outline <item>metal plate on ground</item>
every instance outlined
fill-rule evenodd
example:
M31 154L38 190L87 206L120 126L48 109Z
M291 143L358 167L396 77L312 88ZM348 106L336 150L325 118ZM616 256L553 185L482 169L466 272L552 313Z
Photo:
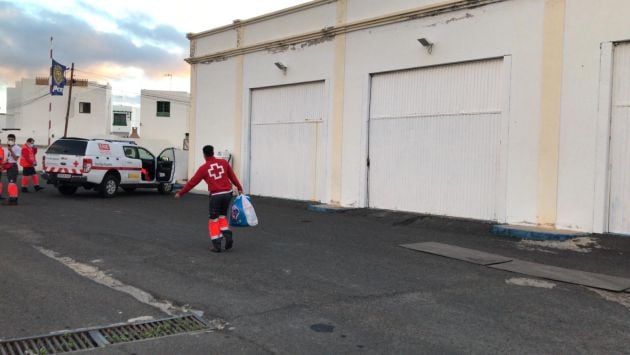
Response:
M612 291L620 292L630 288L630 279L569 269L551 266L535 263L518 260L514 260L510 262L496 265L489 265L491 268L503 270L551 280L575 284Z
M480 265L491 265L505 263L512 261L514 259L498 255L479 251L435 242L422 242L424 243L405 244L399 246L409 249L460 260Z
M58 332L40 336L5 340L0 339L0 355L52 354L88 350L106 346L113 344L137 341L209 329L209 326L205 320L195 315L183 315L167 318L142 322L126 323L102 327Z

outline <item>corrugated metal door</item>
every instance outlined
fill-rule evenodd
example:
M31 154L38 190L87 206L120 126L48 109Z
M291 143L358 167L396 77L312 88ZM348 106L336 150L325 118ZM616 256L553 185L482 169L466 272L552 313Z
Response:
M630 114L630 44L620 44L615 47L614 56L611 131L610 162L609 233L630 234Z
M251 90L251 140L250 189L252 194L264 196L303 200L320 200L320 181L323 176L322 171L324 166L323 141L325 133L326 111L325 88L324 82L316 82Z
M502 108L505 96L503 76L502 59L488 60L374 75L371 84L369 141L369 203L371 207L489 220L497 220L497 208L498 180L501 159L500 146L502 127Z

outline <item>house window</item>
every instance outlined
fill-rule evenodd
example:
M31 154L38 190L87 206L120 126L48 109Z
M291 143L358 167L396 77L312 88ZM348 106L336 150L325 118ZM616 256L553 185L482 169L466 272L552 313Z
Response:
M116 126L127 126L127 115L124 113L114 113L113 125Z
M79 112L82 113L91 113L91 103L89 102L80 102L79 105Z
M157 101L157 116L160 117L170 117L170 102L166 101Z

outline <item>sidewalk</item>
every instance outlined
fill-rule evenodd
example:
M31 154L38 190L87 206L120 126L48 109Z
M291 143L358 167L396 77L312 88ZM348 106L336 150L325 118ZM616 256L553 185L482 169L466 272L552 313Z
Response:
M630 237L592 234L566 241L542 241L522 240L511 237L498 236L491 233L492 223L440 217L401 212L367 209L359 209L338 213L337 215L327 214L332 219L338 218L340 226L347 222L371 225L367 229L381 235L392 246L403 244L426 242L436 242L453 245L527 261L536 262L553 266L609 275L630 278Z

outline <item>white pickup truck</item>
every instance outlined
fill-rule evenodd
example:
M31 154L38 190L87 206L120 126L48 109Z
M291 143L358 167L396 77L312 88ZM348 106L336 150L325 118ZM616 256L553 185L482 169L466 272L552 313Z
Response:
M73 138L63 138L54 142L48 149L44 155L42 161L43 168L47 182L54 185L63 195L70 195L75 193L79 187L96 190L104 197L114 197L119 187L128 192L133 191L138 188L156 188L161 194L168 194L173 190L176 159L175 148L166 148L156 157L148 150L131 141Z

